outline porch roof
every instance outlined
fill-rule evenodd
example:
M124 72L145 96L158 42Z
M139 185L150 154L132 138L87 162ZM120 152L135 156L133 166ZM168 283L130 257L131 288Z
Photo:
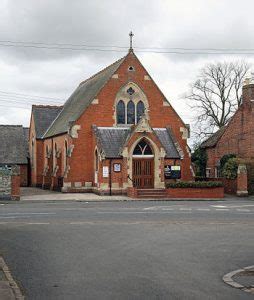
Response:
M105 158L122 158L121 151L128 137L131 133L131 127L101 127L93 126L94 131L97 141L99 147L105 154ZM166 158L180 159L180 155L178 151L174 142L174 138L172 132L166 128L153 128L154 132L160 141L164 148L166 153Z

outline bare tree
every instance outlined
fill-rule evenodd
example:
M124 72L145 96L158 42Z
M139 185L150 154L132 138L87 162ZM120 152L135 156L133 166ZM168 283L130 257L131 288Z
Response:
M216 129L220 128L226 125L232 115L241 104L241 89L243 81L250 68L249 64L243 61L238 61L236 62L229 62L209 64L202 69L201 70L197 80L192 84L189 93L184 97L188 100L190 107L195 111L196 119L195 131L201 139L210 134Z

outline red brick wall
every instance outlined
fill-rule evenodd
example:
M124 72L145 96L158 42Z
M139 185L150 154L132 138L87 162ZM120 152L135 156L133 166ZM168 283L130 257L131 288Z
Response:
M171 188L167 189L167 194L169 198L223 198L224 196L224 191L223 187L218 187L216 188Z
M20 186L24 187L28 186L28 165L20 165Z
M20 200L20 175L12 175L11 178L11 196L12 200Z

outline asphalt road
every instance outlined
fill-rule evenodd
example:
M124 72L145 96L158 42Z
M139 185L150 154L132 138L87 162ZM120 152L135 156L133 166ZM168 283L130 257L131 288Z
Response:
M9 266L15 279L21 284L27 299L57 300L62 299L197 299L250 299L254 296L225 285L222 280L223 275L231 271L254 264L254 201L239 200L238 201L210 202L123 202L105 203L97 202L17 203L0 205L0 252Z

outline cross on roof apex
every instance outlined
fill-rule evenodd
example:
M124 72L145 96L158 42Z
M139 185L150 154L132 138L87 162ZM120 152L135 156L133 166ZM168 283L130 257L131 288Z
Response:
M131 30L129 34L130 40L130 46L129 51L133 51L132 42L133 37L134 35L132 31Z

